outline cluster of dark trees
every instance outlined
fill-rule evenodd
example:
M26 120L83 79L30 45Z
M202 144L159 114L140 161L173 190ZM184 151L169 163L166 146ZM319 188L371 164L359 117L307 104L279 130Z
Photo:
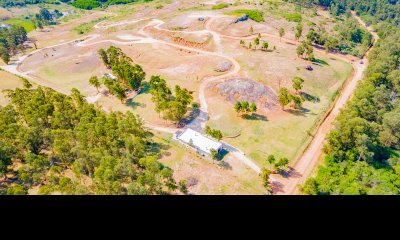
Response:
M24 42L28 40L27 33L23 27L14 25L10 25L12 26L8 29L9 28L0 28L0 56L5 63L8 64L10 60L10 56L14 55L18 50L24 50L24 45L23 47Z
M105 7L109 5L118 4L125 4L134 2L138 2L140 0L73 0L75 1L69 0L62 0L63 2L67 2L78 8L89 10L100 7ZM149 2L153 0L151 0L144 0L144 2Z
M60 2L62 2L70 4L78 8L89 10L100 7L105 7L109 5L120 4L125 4L134 2L138 2L140 0L0 0L0 6L6 8L18 6L18 7L22 7L29 4L40 4L44 3L51 4L60 4ZM143 2L150 2L153 0L143 0Z
M138 91L141 86L142 82L145 78L145 73L140 65L134 64L131 58L125 55L120 48L112 46L106 50L102 49L99 50L99 54L103 62L107 68L111 69L113 74L117 77L117 80L109 78L105 78L103 82L106 87L108 88L110 93L117 96L122 102L126 99L126 89L129 89L133 91ZM97 78L94 77L90 79L90 84L98 88L100 84Z
M322 6L328 9L334 15L339 16L346 13L350 10L354 10L358 14L365 14L372 17L369 17L366 23L370 25L379 23L384 22L393 26L400 26L400 13L399 0L345 0L347 1L339 0L284 0L286 1L293 2L304 6L309 7L316 5Z
M55 19L56 19L62 15L58 10L54 10L54 11L52 14L48 9L44 8L41 8L39 12L40 13L35 14L33 18L31 19L34 25L34 27L35 29L40 28L38 29L43 29L44 26L53 25L57 24L56 23Z
M171 89L167 86L166 81L158 76L152 76L149 84L150 86L150 92L152 96L152 100L155 104L155 110L158 114L163 113L163 118L174 122L177 124L179 124L186 114L188 110L189 106L193 99L193 97L189 91L185 89L183 89L177 85L175 87L175 97L172 93Z
M320 167L316 177L308 179L302 189L305 194L400 194L400 100L400 30L397 23L398 11L394 5L395 1L357 1L349 0L343 3L345 10L355 8L359 13L366 14L377 23L384 21L380 26L387 26L382 31L381 38L369 55L369 65L366 71L364 80L360 82L353 98L337 118L335 128L327 135L327 142L323 150L326 155L324 166ZM377 7L373 12L371 6L379 6L386 10L385 14ZM332 4L337 1L330 1Z
M247 101L243 101L241 102L239 101L235 103L234 108L238 115L239 113L241 117L242 115L243 117L243 113L249 114L247 113L253 113L257 111L257 107L255 103L253 101L251 104Z
M362 57L371 45L372 35L358 24L358 23L351 15L350 10L356 9L350 7L346 8L346 4L353 1L327 0L288 0L311 8L315 4L319 4L326 7L336 16L341 19L333 28L334 32L328 34L325 29L323 23L311 27L306 37L310 43L324 46L327 52L334 50L349 54L356 56ZM301 22L297 24L295 36L298 40L302 34L302 27Z
M356 56L362 57L371 45L372 41L372 36L366 29L362 28L354 18L352 18L350 13L347 14L351 16L346 16L344 20L339 22L335 25L333 29L335 32L332 34L328 34L325 29L323 25L319 25L316 27L312 27L306 36L308 41L314 44L324 46L327 52L333 51L338 51Z
M64 194L165 194L181 188L182 184L175 182L172 171L157 161L160 153L158 145L151 140L151 133L145 130L141 119L129 112L125 114L118 112L107 114L86 102L78 90L72 88L72 94L67 96L45 87L39 87L32 89L30 84L25 79L25 88L5 91L11 102L8 106L0 107L0 194L26 194L28 189L39 187L38 194L45 194L57 193Z
M57 4L61 3L57 0L0 0L0 6L5 8L14 7L22 7L29 4L39 4L44 3L53 4Z

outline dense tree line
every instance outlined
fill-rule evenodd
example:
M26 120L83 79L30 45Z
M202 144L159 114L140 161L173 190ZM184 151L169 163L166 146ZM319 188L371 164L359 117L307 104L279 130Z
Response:
M59 1L57 0L0 0L0 6L5 8L14 7L22 7L26 5L33 4L49 3L50 4L59 4Z
M10 25L12 26L8 29L9 28L0 28L0 56L7 65L10 60L10 56L14 55L18 50L23 50L24 48L23 43L28 40L27 35L27 33L23 27L14 25Z
M319 24L313 24L306 36L307 41L324 47L328 52L333 50L338 51L356 56L362 57L371 45L372 36L366 29L362 28L359 24L351 15L350 10L355 8L344 8L340 7L341 11L334 10L335 6L345 6L346 1L338 1L336 2L328 0L320 0L322 1L315 0L295 0L291 1L310 7L317 3L322 2L322 5L327 7L339 20L335 25L330 33L326 31L324 22L320 22ZM302 30L301 23L298 23L295 35L297 40L302 36Z
M324 166L320 167L316 177L308 179L302 189L305 194L400 194L400 103L399 99L400 91L400 32L393 17L383 18L380 10L372 11L369 7L364 10L362 6L371 6L375 4L387 10L386 14L397 14L392 3L397 1L386 1L384 5L382 1L362 1L357 5L350 0L344 5L346 9L355 6L358 11L369 15L373 18L386 21L385 26L391 26L384 29L384 33L369 56L370 63L365 74L365 78L358 86L352 99L338 117L334 129L327 135L327 142L323 150L326 155Z
M363 56L370 46L372 42L372 36L366 29L362 28L359 24L351 15L352 14L348 12L346 16L343 20L337 23L333 28L334 32L328 34L322 24L319 24L318 26L310 28L310 30L306 36L307 40L314 44L324 46L327 52L334 50L350 54L361 57Z
M33 4L40 4L44 3L53 4L60 4L60 2L62 2L70 4L78 8L89 10L100 7L105 7L109 5L124 4L135 2L137 2L140 0L0 0L0 6L3 7L7 8L12 7L22 7L26 5ZM145 2L149 2L153 0L151 0L142 0Z
M100 7L104 7L109 5L118 4L125 4L134 2L138 2L138 0L74 0L76 1L70 0L64 0L64 2L68 2L72 4L74 6L78 8L89 10ZM145 2L149 2L152 0L145 0Z
M345 0L347 1L339 0L285 0L287 1L294 2L300 4L304 6L312 6L316 4L327 8L333 14L337 16L344 14L349 10L353 10L360 14L365 14L371 17L367 19L367 24L377 24L383 22L385 22L393 26L400 26L400 4L399 0Z
M64 194L163 194L171 192L183 184L175 182L171 170L165 167L157 161L159 154L159 148L151 139L151 134L144 129L142 120L131 113L114 112L107 114L86 102L78 90L72 88L72 94L67 96L45 87L38 87L32 90L30 84L26 81L25 88L5 91L11 102L8 106L0 107L0 194L26 194L28 189L39 186L39 194L59 193Z

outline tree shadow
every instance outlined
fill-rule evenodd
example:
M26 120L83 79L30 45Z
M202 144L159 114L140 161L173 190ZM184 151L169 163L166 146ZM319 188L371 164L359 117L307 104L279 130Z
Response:
M200 109L196 108L194 108L189 114L188 116L181 120L181 122L182 122L186 125L190 123L200 115Z
M321 65L329 66L329 64L325 61L321 59L316 59L312 62L314 63L312 64Z
M223 161L219 161L218 163L218 167L219 166L225 170L232 170L232 166L227 162Z
M197 185L198 183L198 179L192 176L190 176L186 179L187 181L187 187L189 187L189 188Z
M301 96L307 101L313 102L316 103L320 102L320 99L316 96L314 96L304 92L301 92Z
M277 181L273 181L271 184L272 189L273 193L276 193L283 192L283 187L285 186L281 183Z
M301 109L286 109L285 111L294 115L299 116L306 116L310 111L310 110L303 108L299 108Z
M146 94L150 92L150 84L147 82L143 82L141 90L139 94Z
M267 117L266 116L254 113L253 112L250 116L250 114L246 114L242 115L242 118L248 120L253 120L268 121Z
M299 178L303 176L293 168L292 167L288 167L288 170L284 171L284 170L279 171L279 174L285 178Z
M218 161L222 161L224 158L229 152L228 150L224 149L223 149L219 151L219 154Z
M161 159L162 155L166 155L169 154L165 152L161 154L158 153L169 150L171 147L170 145L161 143L154 142L150 144L149 145L147 152L151 154L159 154L159 159L160 157Z
M146 107L146 104L135 102L134 103L133 99L128 99L125 104L127 106L132 108L133 109L137 109L139 107L143 108Z

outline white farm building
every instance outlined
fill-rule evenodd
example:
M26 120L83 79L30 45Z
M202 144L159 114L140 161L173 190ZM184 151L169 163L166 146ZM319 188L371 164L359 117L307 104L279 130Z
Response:
M222 150L222 144L205 136L198 132L193 130L193 129L188 128L182 133L176 137L179 140L185 144L190 146L196 149L199 153L203 155L206 154L210 154L211 149L214 149L218 151Z

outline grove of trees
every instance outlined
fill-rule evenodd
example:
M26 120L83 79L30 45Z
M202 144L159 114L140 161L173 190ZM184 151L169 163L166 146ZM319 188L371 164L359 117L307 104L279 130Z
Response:
M327 135L327 142L323 149L326 157L324 165L319 168L316 177L308 179L302 189L303 193L310 194L400 194L400 103L399 99L400 91L400 46L399 9L394 1L385 1L367 0L359 1L351 0L345 1L332 0L318 2L328 8L335 14L340 15L354 9L358 14L365 14L365 18L378 26L378 33L381 38L369 55L369 65L364 76L364 80L360 82L352 98L337 118L334 129Z
M241 101L243 102L237 101L234 107L234 108L237 113L241 115L239 116L243 116L244 112L246 114L255 112L257 111L257 107L255 103L254 102L250 104L246 101Z
M43 29L44 26L56 24L55 20L54 22L53 20L59 16L58 14L61 14L57 11L59 10L54 11L52 15L48 9L44 8L41 8L39 12L40 13L35 14L34 18L32 20L33 23L35 28ZM54 19L53 17L54 15Z
M152 76L150 80L150 92L152 96L152 100L155 104L155 111L160 114L162 113L164 119L172 121L179 124L186 114L191 103L193 99L193 97L188 90L180 88L177 84L175 87L175 97L172 93L171 89L167 86L166 81L159 76Z
M117 82L113 79L109 78L104 78L104 84L108 89L111 94L115 94L122 103L126 97L125 93L126 89L130 89L132 91L138 91L146 75L141 66L137 64L133 64L132 58L126 56L120 48L114 46L110 46L107 50L101 49L98 52L103 62L107 68L111 69L113 74L117 77ZM90 84L94 86L98 89L99 85L94 77L89 80Z
M165 194L182 188L180 183L176 183L171 170L157 161L161 149L151 139L152 134L144 129L142 120L131 113L112 112L108 114L87 103L77 89L72 89L71 95L67 96L45 87L38 87L32 90L30 84L24 84L28 88L4 91L11 103L0 108L0 194L27 194L28 189L39 187L38 194Z
M9 28L0 28L0 56L5 63L8 64L12 55L16 54L18 50L20 51L24 50L24 43L28 40L27 33L23 27L14 25L10 25L12 26L8 29Z
M294 77L292 80L292 86L295 91L296 89L296 94L291 94L287 88L283 87L279 90L278 100L283 110L288 104L292 103L292 107L296 109L300 109L302 106L303 101L304 103L304 99L301 94L300 91L303 87L304 79L303 79L299 77Z

